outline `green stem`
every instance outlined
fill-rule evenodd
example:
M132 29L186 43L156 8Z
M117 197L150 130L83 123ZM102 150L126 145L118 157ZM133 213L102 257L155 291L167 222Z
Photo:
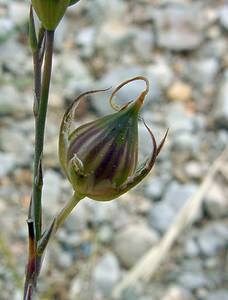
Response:
M66 205L53 220L49 227L43 234L39 242L38 243L37 250L37 254L40 256L42 256L50 240L64 222L69 215L75 207L84 197L85 196L79 196L78 194L74 193L74 194L67 204Z
M35 119L38 112L38 105L40 100L41 88L41 71L43 60L43 56L42 52L43 52L42 46L43 48L44 36L45 32L43 28L42 26L39 31L38 40L37 50L33 51L33 56L34 76L34 92L35 96L34 107L37 103L37 110L35 113L34 111Z
M67 218L74 208L79 202L81 200L85 197L83 196L79 196L78 194L74 193L74 194L70 200L66 205L60 212L57 216L56 219L55 228L55 232L57 231L59 227L63 224L66 218Z
M32 204L31 208L32 210L32 215L34 219L35 227L35 236L37 242L40 239L41 233L41 228L42 210L41 199L43 182L42 169L42 157L44 141L44 135L46 119L49 91L51 75L52 65L53 48L54 36L54 31L46 31L46 44L44 64L42 81L41 88L40 98L38 102L38 109L36 119L35 145L34 171L33 183Z
M34 52L33 50L34 76L34 91L35 95L34 104L35 128L35 146L34 169L33 182L32 199L30 205L28 225L29 231L29 253L24 291L24 300L32 300L36 290L37 278L38 278L42 260L42 257L37 255L37 241L40 239L42 227L41 229L42 210L41 201L43 181L42 170L42 157L44 141L44 137L48 99L51 75L53 50L54 35L54 31L45 31L41 28L39 36L38 46ZM43 60L43 40L45 37L45 54L43 72L43 76L41 76L41 72Z

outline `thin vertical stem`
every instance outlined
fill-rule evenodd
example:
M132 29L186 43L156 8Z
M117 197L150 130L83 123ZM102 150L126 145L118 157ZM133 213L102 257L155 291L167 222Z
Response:
M37 243L41 236L41 230L42 208L41 201L43 181L42 168L42 155L43 151L45 127L47 110L49 93L51 75L54 37L54 31L49 31L45 30L45 36L43 36L44 32L40 31L41 35L39 39L40 45L33 53L34 71L35 80L34 81L34 91L35 95L34 104L35 128L35 148L33 184L32 196L30 205L28 225L29 233L29 249L28 262L26 272L26 277L24 291L24 300L32 300L36 290L37 280L41 266L42 256L37 254ZM41 71L43 59L43 39L45 39L45 48L43 72L43 76L41 76Z
M37 119L36 117L38 113L38 106L40 98L41 88L41 71L43 60L43 51L45 39L44 38L45 34L45 30L42 25L39 30L38 36L37 37L34 18L32 4L30 7L29 32L29 37L30 47L32 51L33 56L34 78L34 112L35 120Z
M36 242L35 237L34 222L31 218L27 220L28 229L29 243L28 256L28 260L26 272L26 277L24 289L24 300L31 300L36 287L36 279L37 275L36 268Z
M41 50L44 37L43 34L44 34L43 29L42 27L40 30L39 39L40 37L40 42L36 51L33 52L33 58L34 76L34 92L35 96L34 103L34 108L35 108L36 105L36 110L34 109L34 111L35 119L38 112L38 105L40 101L41 87L41 71L43 59L43 57L41 53L42 49Z
M40 238L41 234L41 218L42 220L41 211L42 209L41 198L43 182L42 169L42 158L44 139L44 135L46 119L49 91L51 75L52 65L53 48L54 36L54 31L46 31L46 43L44 63L43 74L41 89L40 98L38 102L38 112L36 121L35 144L34 172L33 184L32 203L32 216L34 217L35 227L35 237L37 242Z

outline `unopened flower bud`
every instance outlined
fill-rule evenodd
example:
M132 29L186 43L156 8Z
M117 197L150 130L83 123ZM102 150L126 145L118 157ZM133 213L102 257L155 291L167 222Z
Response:
M70 0L69 6L73 5L80 1L81 0Z
M45 29L50 30L55 30L60 21L65 13L65 12L67 8L70 4L70 2L74 2L77 3L75 1L65 0L31 0L33 8L35 9L37 15Z
M141 181L149 172L153 166L157 156L163 146L167 133L158 147L153 134L146 124L144 123L150 135L153 145L153 150L151 156L140 166L138 166L138 118L140 109L149 90L149 83L147 79L143 77L136 77L124 82L116 88L111 97L110 102L112 106L117 112L83 125L76 129L72 133L70 132L75 104L86 94L97 91L88 92L78 97L73 104L65 114L62 123L60 131L59 150L60 161L63 168L74 189L79 195L89 197L92 199L101 201L110 200L116 198L127 191ZM134 102L130 102L120 108L113 102L113 97L118 90L123 86L128 83L136 80L144 80L146 84L146 88Z

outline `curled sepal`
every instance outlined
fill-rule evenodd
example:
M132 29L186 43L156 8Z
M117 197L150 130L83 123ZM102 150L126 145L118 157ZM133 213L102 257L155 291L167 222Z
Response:
M127 84L133 81L139 80L145 82L146 86L145 90L143 91L137 99L136 104L138 105L139 109L143 103L145 98L149 91L149 83L148 79L142 76L139 76L132 78L123 82L115 88L115 89L112 93L109 99L109 102L111 106L114 110L119 111L125 108L131 103L134 101L131 101L127 103L121 107L115 103L113 101L116 94L119 90Z
M166 132L162 140L158 146L157 146L155 138L151 130L146 124L143 119L144 124L148 131L150 135L152 141L153 147L153 151L151 157L145 160L136 170L135 174L132 176L128 178L127 182L123 184L120 188L120 191L122 195L135 186L140 182L146 177L153 167L157 157L159 154L164 144L168 134L168 129Z
M59 158L61 166L66 176L68 176L67 173L67 164L68 166L67 159L67 152L69 147L70 141L70 137L71 127L73 123L74 119L74 113L81 99L87 95L103 91L105 91L108 89L99 89L101 90L96 90L88 91L79 95L72 103L69 107L64 114L61 124L60 128L59 139Z

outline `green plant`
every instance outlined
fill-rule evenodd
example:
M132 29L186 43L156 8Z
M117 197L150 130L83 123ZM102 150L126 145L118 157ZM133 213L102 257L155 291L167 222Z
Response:
M28 217L29 249L24 290L24 300L32 300L36 291L37 281L41 267L45 250L50 240L78 202L86 196L99 201L111 200L126 192L141 181L150 171L165 141L167 133L158 147L152 132L148 126L144 123L150 135L153 145L152 155L142 165L138 167L138 117L140 109L149 90L149 83L146 78L139 76L125 81L116 88L110 99L110 103L117 112L82 126L71 132L72 122L76 106L83 96L100 91L92 91L86 92L75 99L64 115L60 129L59 144L59 156L62 169L72 185L75 193L66 205L53 220L50 226L46 229L42 229L42 207L41 203L43 182L42 165L42 159L44 143L44 136L52 67L53 48L55 29L63 16L68 6L79 1L65 0L32 0L29 25L29 38L33 56L34 74L34 91L35 143L32 195ZM136 80L144 80L146 88L135 101L120 107L113 103L113 98L117 91L126 84ZM41 22L38 34L37 35L33 14L34 8ZM95 142L94 136L95 132L97 137Z

